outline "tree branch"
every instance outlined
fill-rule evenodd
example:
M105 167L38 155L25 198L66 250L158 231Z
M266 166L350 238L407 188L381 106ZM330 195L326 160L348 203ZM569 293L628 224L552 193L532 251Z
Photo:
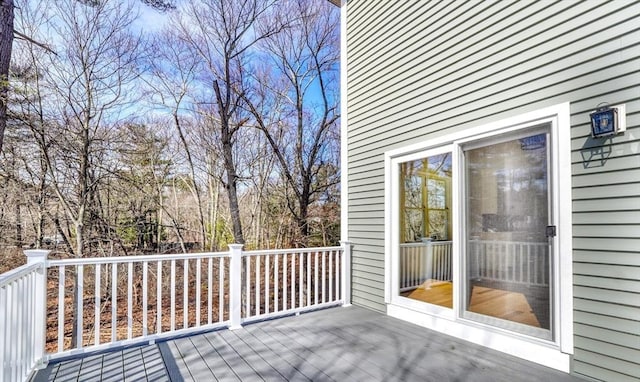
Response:
M20 32L14 29L13 32L16 38L19 39L24 40L38 46L51 53L57 56L57 53L51 48L47 45L39 42Z

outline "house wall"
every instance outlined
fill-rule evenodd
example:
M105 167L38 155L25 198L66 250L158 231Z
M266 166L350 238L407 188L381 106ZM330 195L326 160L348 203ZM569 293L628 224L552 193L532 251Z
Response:
M353 242L353 303L384 312L384 152L413 143L566 102L571 104L574 290L574 373L598 379L618 381L640 380L640 1L449 1L436 2L348 0L347 5L347 133L348 239ZM611 105L626 104L627 132L603 143L590 138L589 114L603 101Z

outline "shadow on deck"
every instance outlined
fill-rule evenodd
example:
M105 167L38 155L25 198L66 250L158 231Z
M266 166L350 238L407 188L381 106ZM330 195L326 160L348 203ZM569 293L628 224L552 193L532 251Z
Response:
M353 306L327 309L306 314L250 324L239 330L219 330L149 345L134 347L52 363L33 377L32 381L216 381L472 381L581 381L578 378L438 333L362 308Z

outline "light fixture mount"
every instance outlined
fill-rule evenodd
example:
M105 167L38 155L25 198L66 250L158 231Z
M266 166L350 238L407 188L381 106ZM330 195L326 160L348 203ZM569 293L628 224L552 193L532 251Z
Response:
M606 104L600 104L595 111L590 114L591 126L591 135L595 138L605 137L618 134L626 130L625 111L625 105L619 105L610 107Z

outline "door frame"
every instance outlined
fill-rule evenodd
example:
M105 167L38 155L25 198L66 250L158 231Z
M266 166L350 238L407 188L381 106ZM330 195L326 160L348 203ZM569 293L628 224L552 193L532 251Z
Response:
M543 340L484 325L462 318L461 287L462 266L461 262L462 224L462 199L460 174L454 173L460 169L460 152L462 144L497 136L504 133L509 133L546 123L550 124L551 141L550 154L550 196L557 206L571 206L570 104L564 103L480 126L440 136L385 152L385 299L388 314L442 332L566 372L570 371L570 356L573 352L572 238L571 208L557 208L552 217L558 233L553 247L555 262L552 274L553 291L552 316L554 337L552 341ZM398 295L398 260L399 234L398 179L397 175L399 163L443 150L451 150L454 163L454 172L452 188L454 193L453 204L453 257L454 299L453 310L423 303Z

